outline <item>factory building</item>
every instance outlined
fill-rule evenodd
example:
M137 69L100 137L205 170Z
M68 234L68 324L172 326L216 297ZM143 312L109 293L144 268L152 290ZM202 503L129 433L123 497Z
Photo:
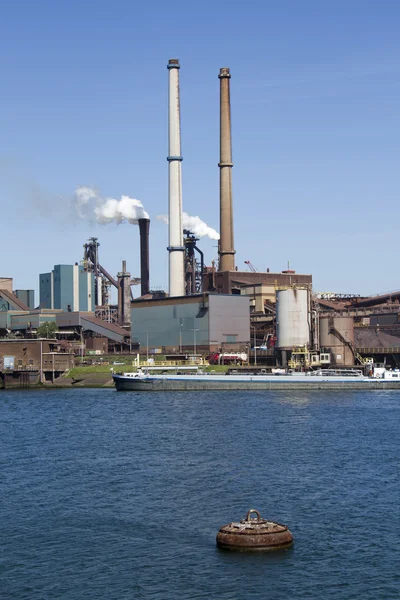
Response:
M35 297L34 290L15 290L14 293L15 296L30 309L34 309L35 307Z
M53 381L68 369L74 367L74 353L67 347L57 340L13 339L1 339L0 344L0 387L22 387L26 384L36 384L40 381Z
M367 359L373 359L375 363L385 363L393 367L400 367L400 292L394 292L390 294L363 298L353 295L342 295L328 294L326 299L324 295L314 296L313 303L319 317L319 338L321 347L330 352L332 359L332 364L337 366L360 365Z
M63 311L50 309L24 310L19 309L17 310L9 310L5 312L0 312L0 333L7 331L30 333L34 332L45 323L56 322L56 314Z
M87 271L76 263L75 265L55 265L51 273L47 273L39 275L40 305L41 308L55 309L61 309L67 312L76 311L94 311L94 288L95 281L92 273Z
M12 292L8 286L4 288L0 288L0 313L5 313L10 310L23 311L29 310L29 307ZM0 281L0 285L4 284L4 279Z
M137 220L140 236L141 276L132 278L123 260L120 272L114 277L100 264L98 238L90 238L85 245L82 265L56 265L52 272L40 275L40 309L35 310L32 290L13 290L11 278L0 278L0 332L33 336L44 321L55 321L59 329L58 335L98 352L131 350L149 354L182 353L189 355L225 351L249 351L250 362L262 366L278 365L300 370L323 367L360 367L370 359L400 367L400 292L367 298L330 296L325 298L312 294L312 276L287 269L280 272L259 271L246 259L247 270L241 270L235 261L233 194L232 175L233 168L231 122L230 69L223 68L219 70L220 104L219 206L220 212L218 260L207 268L195 232L183 228L182 199L182 161L180 112L179 59L170 59L168 66L169 79L168 108L168 219L169 293L150 291L149 236L150 220L146 217ZM134 301L131 286L141 283L141 297ZM111 285L118 291L118 305L111 305Z
M312 285L312 274L298 274L294 271L284 271L275 273L271 272L230 271L217 271L210 269L203 275L203 291L215 292L225 294L235 294L246 293L253 295L265 294L264 299L268 299L274 301L276 287L281 286ZM253 288L260 285L264 286L262 290Z
M180 352L201 353L223 349L236 350L242 350L248 346L250 339L249 302L247 297L211 294L197 294L199 295L154 299L142 299L134 300L131 304L131 338L132 346L139 345L141 353L146 350L150 353Z
M28 309L32 309L35 307L34 290L13 290L13 278L5 278L3 276L0 280L0 292L5 292L0 300L0 310L19 309L25 310Z

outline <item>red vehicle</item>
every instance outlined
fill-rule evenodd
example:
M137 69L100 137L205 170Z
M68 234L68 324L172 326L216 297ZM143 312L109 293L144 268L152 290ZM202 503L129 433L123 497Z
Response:
M210 354L207 358L210 364L214 364L215 365L219 364L223 365L234 364L242 364L248 362L248 357L246 353L239 353L227 352L225 353L214 353Z

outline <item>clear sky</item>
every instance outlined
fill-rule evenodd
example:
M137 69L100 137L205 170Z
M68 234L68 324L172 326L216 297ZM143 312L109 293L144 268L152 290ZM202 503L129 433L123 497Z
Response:
M167 213L167 114L168 58L180 58L184 210L219 230L219 68L230 67L233 134L233 180L236 262L241 271L249 259L258 270L290 268L313 275L314 291L369 294L399 289L400 168L399 163L400 103L400 3L396 0L283 0L142 2L131 0L23 0L2 2L0 26L1 66L0 155L1 232L0 277L14 277L14 288L38 290L38 273L50 271L55 264L73 264L83 258L83 245L91 235L100 238L100 263L115 276L124 258L132 276L139 276L139 233L136 225L99 225L88 219L80 221L70 205L77 185L93 186L104 196L118 199L124 194L140 200L151 217L151 288L168 288L167 226L155 217ZM208 265L217 254L216 242L203 238L200 243Z

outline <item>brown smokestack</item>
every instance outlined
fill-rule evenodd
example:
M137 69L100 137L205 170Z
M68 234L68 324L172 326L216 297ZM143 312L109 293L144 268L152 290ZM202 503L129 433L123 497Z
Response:
M141 274L141 295L143 296L149 293L149 234L150 220L146 218L140 218L138 222L140 234L140 252Z
M231 123L230 94L230 68L221 68L219 76L220 82L220 161L218 165L220 168L220 234L219 257L219 270L224 271L235 270L234 256L235 252L234 247L233 224L232 195L232 174L231 170L233 165L232 160Z

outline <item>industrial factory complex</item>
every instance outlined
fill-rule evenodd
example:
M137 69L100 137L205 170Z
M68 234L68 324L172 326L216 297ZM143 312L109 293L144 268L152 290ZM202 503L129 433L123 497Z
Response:
M179 60L171 59L168 64L169 86L169 105L168 109L169 141L168 149L169 191L168 223L169 289L164 291L152 291L149 252L151 239L149 218L138 218L140 263L140 276L132 277L124 260L118 273L110 275L100 258L99 240L93 237L84 242L82 256L71 265L49 264L47 273L38 274L40 298L35 302L33 290L14 290L12 277L0 276L0 373L17 372L28 374L40 370L42 379L51 381L73 365L76 356L115 354L139 355L156 360L158 355L176 356L183 360L210 359L211 363L236 363L236 367L266 369L278 366L302 371L320 367L360 367L372 361L400 368L400 292L373 297L313 293L312 274L299 274L289 268L280 272L259 272L248 260L243 271L235 264L234 227L232 192L232 162L230 70L222 67L219 74L220 96L220 235L217 261L206 266L198 237L182 225L182 159L180 125ZM111 301L111 287L117 288L118 303ZM52 324L52 337L42 334L48 324Z

